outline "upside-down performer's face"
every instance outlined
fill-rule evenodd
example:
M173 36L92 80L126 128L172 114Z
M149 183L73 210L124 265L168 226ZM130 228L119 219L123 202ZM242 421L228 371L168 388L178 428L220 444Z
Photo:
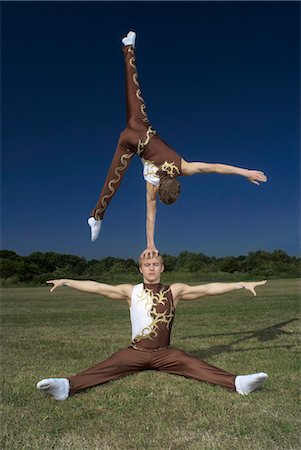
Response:
M163 261L161 256L156 257L140 259L139 264L139 269L142 275L143 275L143 279L144 283L151 284L156 284L160 282L161 274L164 270L164 268Z

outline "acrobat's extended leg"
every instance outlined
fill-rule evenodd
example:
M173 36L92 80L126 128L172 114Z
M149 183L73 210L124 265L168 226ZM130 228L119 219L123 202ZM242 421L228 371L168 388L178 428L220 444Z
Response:
M144 360L141 360L139 352L131 348L127 348L118 351L109 358L90 368L81 372L74 376L68 377L70 385L70 395L74 394L79 391L88 388L114 380L133 373L143 369Z
M109 169L107 175L106 179L103 186L98 200L96 206L92 212L91 216L95 218L96 220L101 221L106 210L111 200L115 193L118 189L121 183L124 172L126 171L133 155L133 152L123 144L124 140L121 133L115 153Z
M122 377L147 368L148 356L143 352L138 351L131 348L127 348L114 353L111 357L90 368L83 371L76 375L66 378L53 378L41 380L37 385L37 388L52 396L57 400L64 400L69 396L74 394L81 390L121 378Z
M242 395L246 395L260 387L268 377L267 374L262 372L249 375L241 375L237 376L227 372L222 369L218 368L190 355L182 350L171 348L163 351L163 353L155 364L157 370L198 380L213 384L219 385L231 391L235 391Z
M95 241L99 234L104 214L110 202L120 185L123 177L127 169L133 154L140 155L143 151L151 138L156 132L150 126L145 110L145 104L141 94L135 62L135 53L134 48L136 36L134 32L129 32L127 36L122 40L125 45L123 49L125 61L126 97L127 126L120 135L116 151L95 208L94 208L88 221L88 223L91 228L91 240Z
M139 130L142 130L149 125L149 121L146 112L145 102L142 96L140 85L138 80L138 76L136 64L135 47L135 41L136 35L134 32L130 31L126 37L122 41L124 45L123 50L124 54L125 70L126 92L126 109L127 127Z
M213 384L219 385L231 391L235 391L235 375L227 372L221 369L211 365L200 359L196 358L182 350L174 348L170 348L163 351L160 359L156 362L157 370L163 371L168 373L182 376Z

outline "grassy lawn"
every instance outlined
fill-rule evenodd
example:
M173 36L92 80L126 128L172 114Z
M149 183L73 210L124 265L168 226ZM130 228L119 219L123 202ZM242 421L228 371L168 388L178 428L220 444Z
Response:
M2 349L1 353L2 391L2 450L23 449L88 449L170 449L255 450L300 449L299 404L298 390L300 386L298 349L299 338L300 280L271 280L265 287L258 289L258 297L253 297L245 291L237 291L227 295L190 302L183 302L178 306L173 332L172 344L230 372L240 374L264 371L269 374L269 379L262 389L246 397L231 393L219 387L171 375L149 371L140 373L90 389L63 402L57 402L37 391L35 385L41 378L68 376L87 368L110 356L115 351L129 345L130 339L129 315L126 302L116 302L64 288L50 295L47 288L31 288L3 289L2 294Z

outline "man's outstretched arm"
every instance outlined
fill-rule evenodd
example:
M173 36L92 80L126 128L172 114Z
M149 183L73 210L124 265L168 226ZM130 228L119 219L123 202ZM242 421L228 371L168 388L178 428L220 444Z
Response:
M257 295L255 288L265 284L266 280L262 281L256 282L247 282L225 283L208 283L210 284L191 286L186 284L178 283L172 284L171 287L175 304L177 304L181 300L194 300L206 296L211 296L223 294L231 292L243 288L251 292L255 296Z
M98 294L109 298L115 300L130 300L132 292L133 286L128 284L121 284L116 286L87 280L60 279L55 280L49 280L45 282L49 284L54 284L50 290L51 293L57 288L64 286L89 293Z
M226 174L239 175L244 177L254 184L258 185L262 182L267 182L267 176L262 171L246 169L234 166L223 164L215 163L193 162L188 162L182 159L182 173L187 176L197 174L215 173L222 174Z

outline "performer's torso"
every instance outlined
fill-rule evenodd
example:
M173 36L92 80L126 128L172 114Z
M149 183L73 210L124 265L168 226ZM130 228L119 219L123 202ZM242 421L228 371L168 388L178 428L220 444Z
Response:
M164 141L156 132L152 127L141 127L141 131L140 129L127 128L121 133L119 142L123 145L123 147L128 149L132 152L137 154L140 158L152 164L157 170L160 169L167 172L171 177L182 175L181 166L181 156Z
M169 175L173 176L177 176L181 175L181 157L158 135L154 135L150 140L144 151L142 152L141 157L145 160L153 162L157 167L161 169L166 166L166 170Z
M168 347L170 340L170 335L175 312L172 294L170 287L159 284L146 284L142 283L134 286L131 301L130 314L132 326L132 346L137 349L154 350L160 348Z

